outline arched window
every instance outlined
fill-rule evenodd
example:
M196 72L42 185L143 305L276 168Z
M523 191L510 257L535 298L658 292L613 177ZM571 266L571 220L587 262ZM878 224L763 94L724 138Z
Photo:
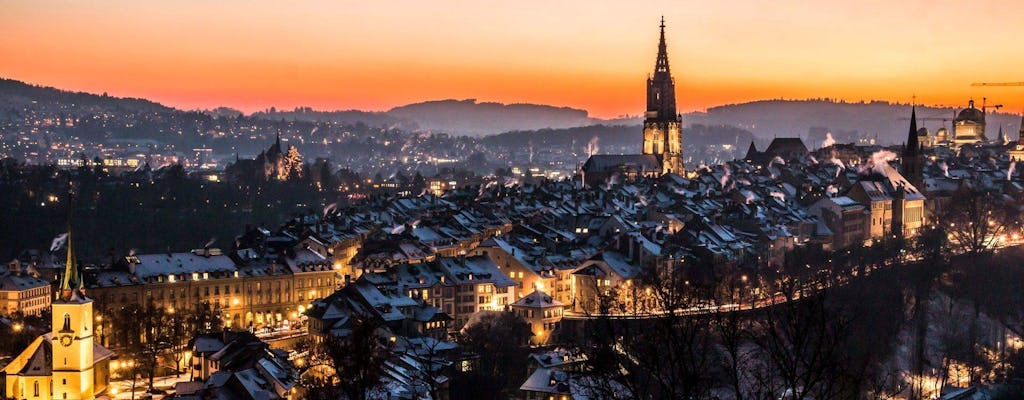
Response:
M66 313L64 316L64 323L63 327L61 331L71 331L71 328L70 315Z
M39 383L40 382L36 381L34 382L33 383L33 393L34 397L39 397Z

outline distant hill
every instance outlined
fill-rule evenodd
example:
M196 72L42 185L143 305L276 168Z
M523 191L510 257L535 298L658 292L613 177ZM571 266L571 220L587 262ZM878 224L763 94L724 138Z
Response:
M67 91L51 87L33 85L16 80L0 78L0 110L7 109L21 108L34 103L34 107L41 108L60 109L69 114L80 112L94 112L101 109L138 112L165 112L173 109L149 100L134 98L126 98L109 96L105 93L101 95L82 92Z
M507 132L535 131L539 134L557 134L549 131L601 125L606 127L589 130L575 130L562 133L571 142L589 135L578 132L604 132L615 127L634 127L642 121L638 116L606 120L590 117L586 110L535 104L505 104L468 99L428 101L396 107L386 112L373 112L356 110L322 111L303 106L290 111L274 110L254 113L251 117L275 121L332 122L347 125L363 124L373 127L393 127L409 131L422 130L479 137ZM706 127L731 126L750 132L760 148L774 137L801 137L811 147L819 147L828 132L839 142L847 142L862 138L876 138L880 144L903 143L909 123L910 105L879 101L861 102L834 101L829 99L806 100L767 100L713 107L704 112L686 114L683 118L684 126L701 125ZM171 113L181 111L149 100L69 91L0 78L0 120L19 117L18 110L29 108L41 112L67 116L93 114L101 111ZM933 132L943 126L949 127L955 110L951 108L918 107L919 125ZM1020 123L1020 115L989 111L987 135L994 140L1001 124L1010 138L1016 138ZM237 117L241 112L225 107L202 112L211 117ZM609 144L617 143L617 135L601 136ZM619 128L623 135L633 135L623 128Z
M692 113L684 116L684 124L698 123L710 125L725 124L737 126L752 132L762 144L774 137L802 137L809 147L819 147L827 132L832 132L836 140L841 142L852 141L859 137L877 138L880 144L896 144L905 141L908 130L911 105L878 101L864 102L847 102L819 99L815 100L768 100L720 106L708 109L706 113ZM919 106L917 112L919 127L927 127L931 133L944 126L949 130L955 109ZM1015 138L1020 122L1020 115L993 112L989 109L987 135L991 139L995 138L1001 124L1011 138Z
M460 135L481 136L516 130L532 130L550 128L556 129L592 125L598 122L589 118L587 110L532 104L505 104L489 102L478 103L474 98L465 100L443 100L418 103L397 107L387 111L388 115L416 122L422 129L450 133Z
M563 148L574 147L585 148L590 141L596 139L595 145L607 147L616 146L626 147L635 146L639 152L639 141L642 141L642 127L638 125L594 125L590 126L552 129L548 128L533 130L516 130L488 136L481 139L483 143L511 147L532 145L544 148Z
M313 122L332 122L341 124L352 125L360 123L370 126L377 127L381 126L396 127L408 130L416 130L419 126L415 121L382 112L374 112L355 110L321 111L306 107L300 107L290 111L278 110L258 112L251 114L256 118L262 118L275 120L280 119Z

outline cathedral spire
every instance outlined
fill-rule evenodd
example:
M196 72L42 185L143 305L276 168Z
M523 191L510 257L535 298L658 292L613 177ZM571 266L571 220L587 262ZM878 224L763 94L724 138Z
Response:
M923 190L924 186L923 175L924 158L920 144L918 140L916 114L916 106L912 106L912 110L908 135L901 159L901 172L910 183L919 190Z
M66 247L67 253L66 257L65 270L61 282L59 293L59 299L67 302L75 299L79 299L79 295L83 294L84 287L82 276L76 261L73 246L73 232L71 223L73 204L73 189L69 186L67 194L67 220Z
M647 107L648 117L653 117L659 120L666 121L673 121L677 119L674 85L674 81L670 73L665 35L665 26L663 16L659 25L660 32L657 57L653 75L648 78L648 96Z
M917 156L920 151L920 145L918 139L916 115L916 106L912 106L912 113L910 119L910 125L907 139L903 153L903 157L910 157Z
M660 37L655 68L655 75L656 79L659 74L670 75L665 34L665 21L662 15L660 26Z
M73 247L73 233L69 225L67 236L67 254L64 274L61 282L60 293L61 299L65 301L69 301L79 293L83 288L82 276L76 262Z

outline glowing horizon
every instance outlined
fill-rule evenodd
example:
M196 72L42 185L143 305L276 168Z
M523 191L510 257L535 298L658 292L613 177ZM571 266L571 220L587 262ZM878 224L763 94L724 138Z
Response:
M646 76L653 70L659 19L664 14L671 69L676 80L679 111L688 112L723 104L775 98L830 98L849 101L878 100L906 103L915 95L919 104L964 107L970 98L1006 105L1003 111L1017 113L1024 107L1024 87L994 88L969 87L972 82L1024 81L1024 53L1013 47L1014 38L1024 37L1023 3L1006 1L964 2L917 0L889 4L882 1L849 1L806 4L798 0L681 3L649 2L638 4L575 1L538 3L396 1L385 4L310 2L286 7L272 2L117 2L80 3L48 1L27 3L0 0L0 77L69 90L144 98L183 109L231 107L247 112L305 106L321 110L359 109L378 112L409 103L453 98L506 103L535 103L586 109L592 116L605 118L643 113Z

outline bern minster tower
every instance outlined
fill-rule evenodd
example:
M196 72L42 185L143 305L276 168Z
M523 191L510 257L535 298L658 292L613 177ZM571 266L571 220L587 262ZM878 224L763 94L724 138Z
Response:
M674 82L670 72L666 46L664 17L660 25L660 38L654 74L647 79L647 109L645 115L643 153L656 155L661 163L663 173L673 173L682 175L683 171L681 121L676 109Z

